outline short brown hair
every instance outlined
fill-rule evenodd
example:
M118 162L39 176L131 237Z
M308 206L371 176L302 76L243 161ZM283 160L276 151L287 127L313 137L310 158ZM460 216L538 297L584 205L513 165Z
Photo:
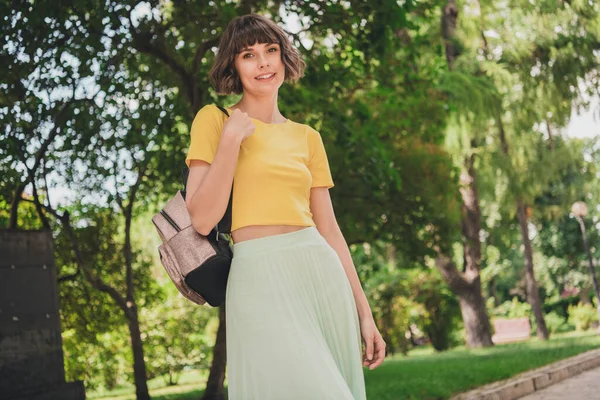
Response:
M284 30L271 20L261 15L255 14L248 14L234 18L228 25L220 39L214 64L209 74L209 78L218 94L242 94L243 86L235 68L235 58L241 50L256 43L267 44L279 44L281 51L281 58L285 66L285 81L295 82L304 75L304 69L306 65L299 52L288 39Z

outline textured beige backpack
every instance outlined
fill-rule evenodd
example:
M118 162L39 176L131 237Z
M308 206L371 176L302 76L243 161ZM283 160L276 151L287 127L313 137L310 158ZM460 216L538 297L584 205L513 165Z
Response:
M231 237L231 215L233 188L232 188L228 206L224 216L206 237L193 228L185 201L187 177L189 172L187 166L183 171L183 190L179 190L166 204L162 210L153 216L152 220L163 243L158 248L161 261L169 276L181 294L192 302L201 305L207 303L214 307L221 305L225 299L226 287L231 261L233 257ZM218 108L228 116L227 112L223 107Z

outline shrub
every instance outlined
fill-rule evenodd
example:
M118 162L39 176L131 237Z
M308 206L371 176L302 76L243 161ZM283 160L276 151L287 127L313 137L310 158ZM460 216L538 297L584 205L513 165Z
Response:
M590 304L584 304L580 303L576 306L569 306L568 310L569 314L569 322L573 324L577 331L584 331L589 329L592 327L592 323L598 321L598 316L596 308Z
M561 316L555 311L552 311L545 315L545 319L546 325L549 331L553 334L559 332L563 332L571 330L571 326L567 323L567 319Z
M531 305L528 303L520 303L517 297L513 297L511 301L506 301L497 307L492 310L491 315L498 317L510 318L514 318L529 317L531 314Z
M543 308L545 314L549 314L555 310L556 314L566 319L568 318L568 310L569 306L576 306L581 300L579 296L569 296L550 303L544 303Z
M422 323L423 330L427 335L433 347L437 351L443 351L457 345L456 341L457 335L452 333L460 328L462 323L459 304L457 298L451 291L437 270L431 271L417 271L413 274L412 289L415 294L414 300L423 305L425 312L423 316Z

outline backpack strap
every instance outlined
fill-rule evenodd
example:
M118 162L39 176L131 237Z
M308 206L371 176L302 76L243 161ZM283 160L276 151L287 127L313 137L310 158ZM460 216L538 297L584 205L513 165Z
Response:
M217 106L228 118L229 116L229 115L226 109L218 105Z
M221 239L219 234L223 233L227 234L231 234L232 214L233 185L233 182L228 205L224 215L215 227L216 233L216 237L217 241ZM186 187L187 181L189 174L189 169L186 165L182 170L183 184L183 189L181 192L184 199L186 194ZM229 118L229 114L226 109L218 105L216 106Z

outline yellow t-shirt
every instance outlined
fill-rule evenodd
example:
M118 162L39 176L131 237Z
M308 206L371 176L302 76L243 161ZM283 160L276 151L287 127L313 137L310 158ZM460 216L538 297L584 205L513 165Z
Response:
M325 149L319 132L307 125L294 122L288 119L285 123L269 124L257 119L252 119L256 129L249 137L242 141L233 182L232 217L231 231L250 225L282 225L315 226L310 209L310 188L315 187L325 187L330 188L334 186ZM197 159L212 163L217 150L226 116L215 104L209 104L199 110L193 121L190 134L191 142L185 162L189 168L191 160ZM229 115L234 111L227 108Z

